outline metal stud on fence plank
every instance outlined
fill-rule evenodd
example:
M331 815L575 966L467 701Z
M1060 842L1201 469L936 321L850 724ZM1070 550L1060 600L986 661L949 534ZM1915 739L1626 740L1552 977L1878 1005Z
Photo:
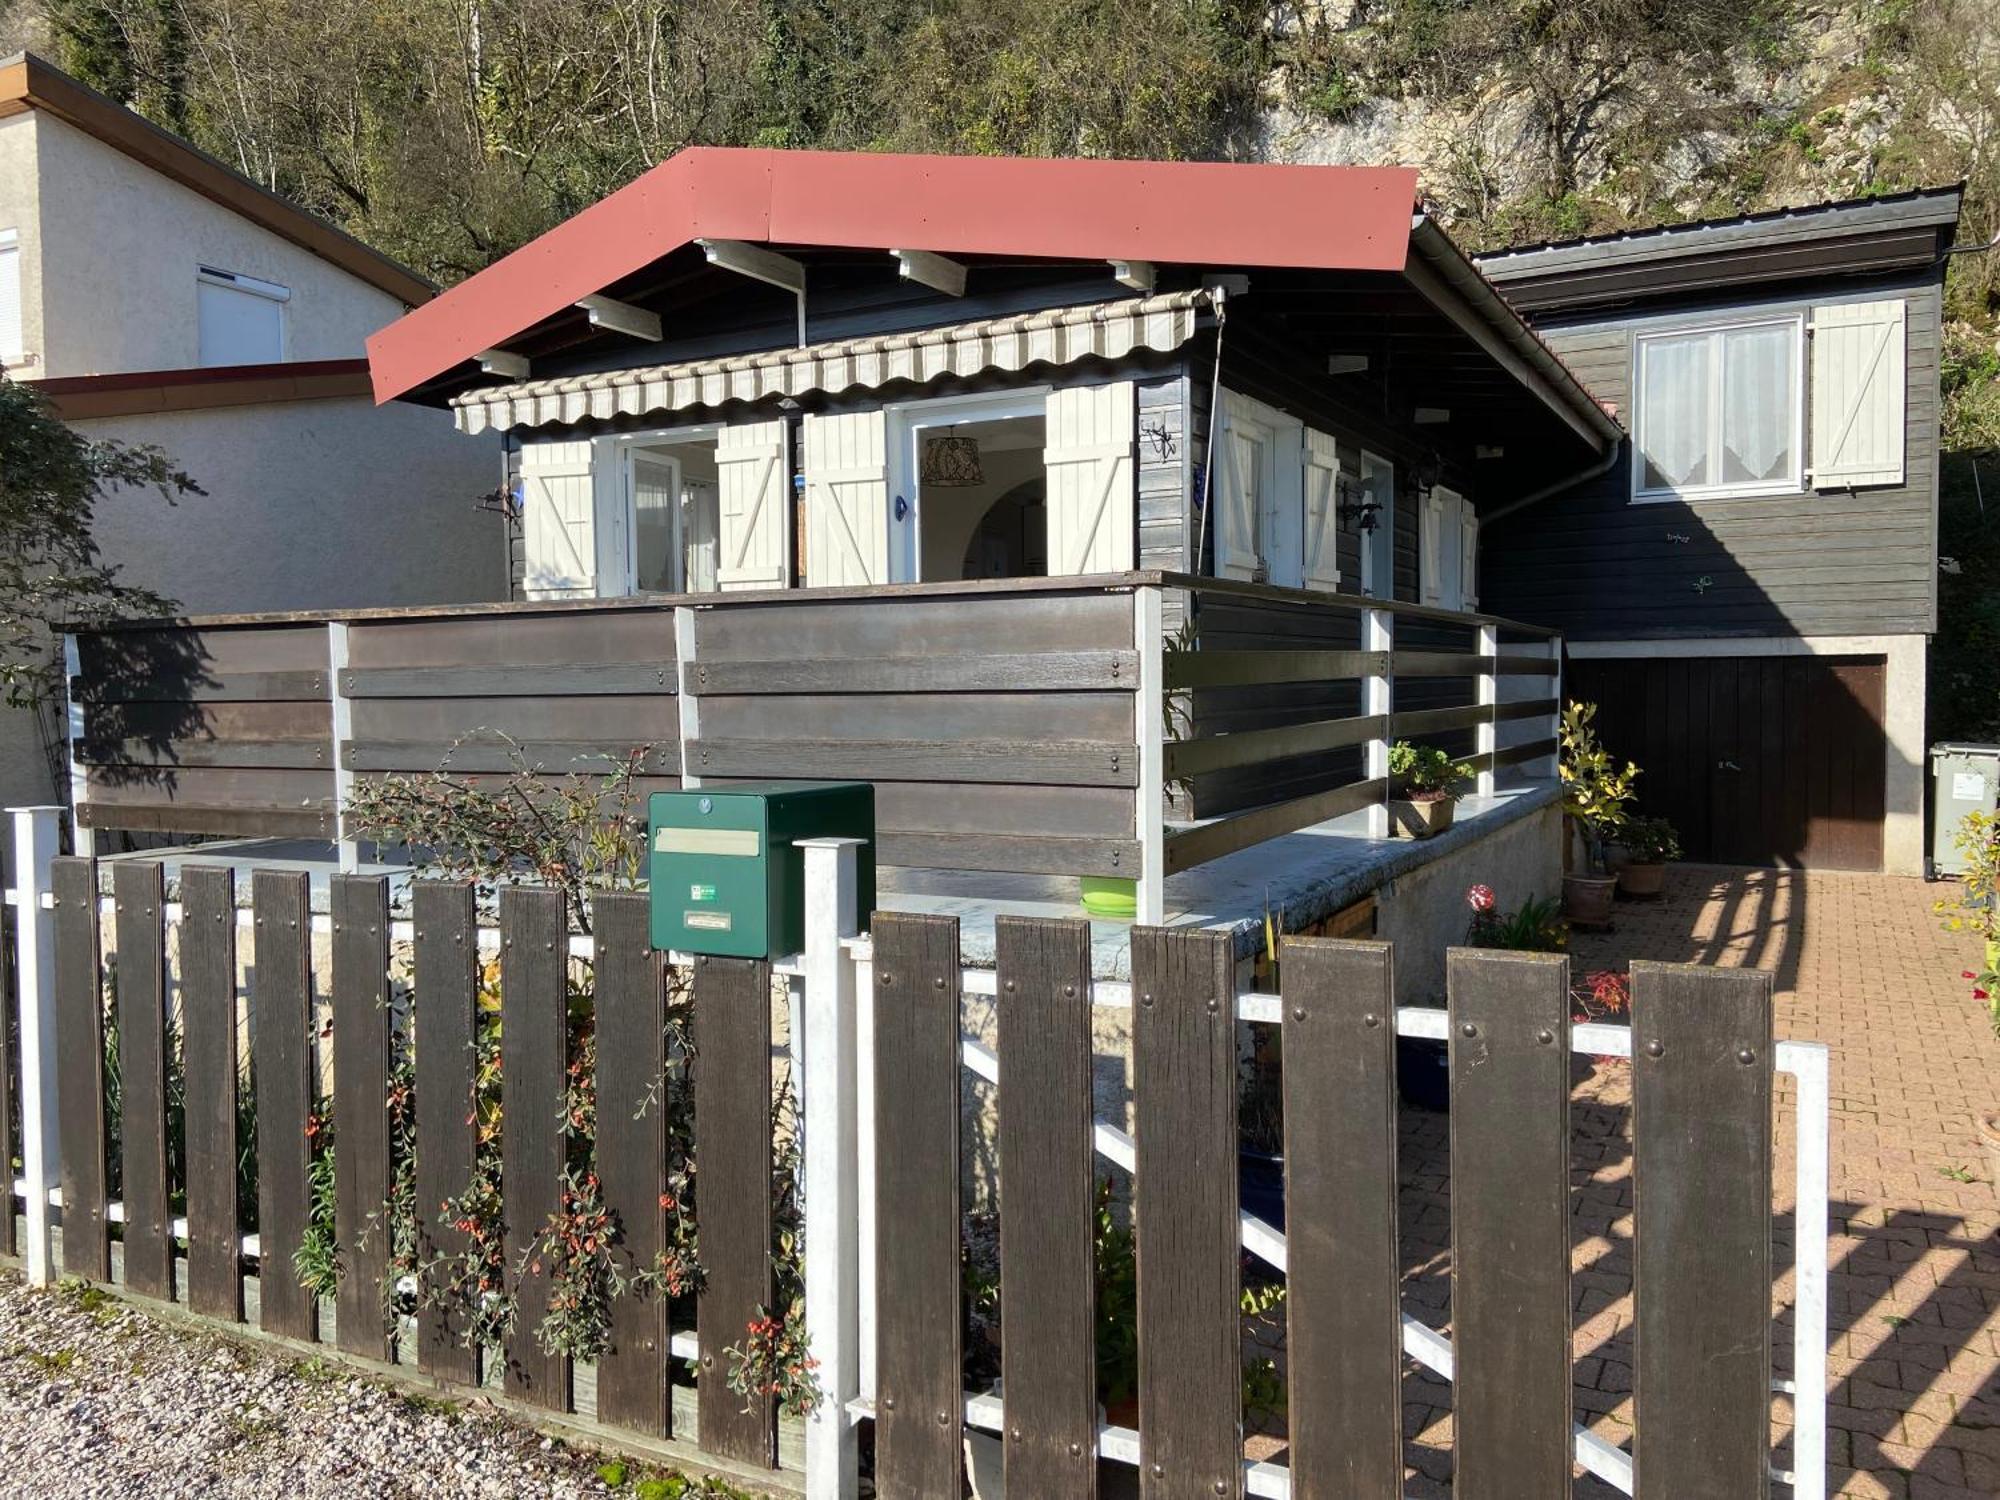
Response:
M233 873L227 866L183 866L180 887L183 915L179 936L183 1062L186 1085L185 1143L188 1234L188 1303L196 1314L233 1321L243 1320L238 1191L238 1094L239 1074L235 889Z
M1397 1108L1394 1031L1379 1023L1394 1007L1391 947L1383 943L1293 938L1284 942L1283 1079L1289 1441L1288 1463L1294 1500L1399 1500L1403 1490L1400 1289L1397 1231Z
M877 1393L881 1400L876 1429L877 1492L885 1500L925 1500L961 1491L962 1443L959 1110L960 1046L958 986L960 928L955 917L878 913L874 917L877 1211Z
M568 1357L546 1353L536 1337L549 1304L550 1278L535 1249L550 1217L559 1212L566 1153L565 1096L567 1057L567 902L560 890L509 886L499 893L502 946L502 1170L506 1260L517 1313L504 1344L506 1392L553 1411L571 1409L572 1371Z
M1449 953L1453 1312L1456 1371L1454 1485L1455 1500L1563 1500L1571 1491L1572 1435L1568 1146L1570 1090L1568 960L1552 956L1456 949ZM1561 1041L1552 1047L1537 1040L1544 1029Z
M1091 1040L1091 939L1088 921L998 917L997 964L1001 994L996 1032L1002 1069L999 1116L1002 1307L1007 1321L1003 1352L1005 1412L1010 1432L1004 1460L1007 1486L1016 1493L1073 1496L1086 1500L1095 1492L1094 1193Z
M649 942L649 896L635 892L602 892L591 902L597 953L595 977L597 1167L605 1207L623 1227L619 1252L629 1270L650 1271L666 1243L667 1212L660 1201L667 1178L667 1121L666 980L664 957ZM655 1436L667 1436L671 1429L671 1386L668 1371L669 1299L650 1288L612 1301L608 1347L597 1367L598 1420Z
M1134 1020L1141 1490L1147 1500L1199 1500L1242 1493L1240 1307L1234 951L1228 934L1134 927L1132 934L1133 985L1143 998Z
M309 885L306 873L259 870L253 874L254 939L252 997L253 1066L258 1117L259 1322L263 1331L301 1340L318 1339L318 1302L300 1283L293 1264L308 1223L310 1198L308 1120L317 1086L311 976Z
M60 1145L63 1208L61 1230L63 1272L107 1283L110 1278L108 1220L104 1059L104 1014L95 863L88 858L62 857L52 861L52 884L55 902L55 965L58 1073L58 1129Z
M173 1242L170 1229L166 1120L167 1052L164 927L164 870L157 861L122 861L113 865L116 957L124 1281L132 1291L169 1301L174 1291Z
M700 1364L697 1386L698 1443L705 1452L767 1468L775 1464L775 1412L769 1399L742 1396L728 1389L729 1347L744 1343L750 1322L772 1303L771 975L768 962L709 956L698 961L693 974L694 1077L700 1238L704 1283L697 1307Z
M335 1166L335 1225L342 1263L336 1291L337 1343L342 1350L378 1359L390 1358L391 1342L384 1313L384 1286L390 1263L390 1203L392 1168L388 1101L391 1019L388 1002L388 890L386 878L336 875L331 878L332 950L333 1103Z
M1634 1061L1635 1493L1639 1500L1756 1500L1769 1494L1769 1434L1773 1020L1771 975L1760 970L1635 963L1632 967L1634 1033L1662 1044Z
M468 882L417 881L412 886L416 1115L415 1205L418 1247L426 1255L462 1256L470 1242L439 1209L463 1194L471 1183L476 1163L477 1122L475 1032L479 965L474 887ZM417 1356L419 1367L438 1378L468 1384L478 1383L478 1351L464 1342L469 1306L441 1301L443 1287L427 1284L417 1314Z

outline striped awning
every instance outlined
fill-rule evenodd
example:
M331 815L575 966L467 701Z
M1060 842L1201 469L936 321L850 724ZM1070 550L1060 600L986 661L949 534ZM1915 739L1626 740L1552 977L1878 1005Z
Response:
M1091 357L1117 359L1137 349L1164 351L1179 347L1193 335L1197 311L1210 301L1205 291L1190 291L1041 311L936 328L716 359L641 367L483 388L452 398L458 429L468 433L668 413L765 398L877 388L899 382L926 383L940 378L1072 363Z

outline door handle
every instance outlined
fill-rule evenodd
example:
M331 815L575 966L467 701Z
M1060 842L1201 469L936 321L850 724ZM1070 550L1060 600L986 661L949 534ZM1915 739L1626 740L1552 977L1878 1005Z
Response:
M1730 760L1724 759L1718 761L1716 767L1719 770L1725 770L1739 772L1742 770L1741 766Z

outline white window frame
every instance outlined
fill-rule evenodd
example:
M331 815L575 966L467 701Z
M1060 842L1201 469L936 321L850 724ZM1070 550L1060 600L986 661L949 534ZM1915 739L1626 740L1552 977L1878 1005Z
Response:
M602 442L594 452L594 463L610 458L617 483L609 489L601 481L593 484L600 529L610 525L618 560L617 575L625 597L638 596L636 546L636 488L632 463L636 455L674 466L677 486L682 483L681 465L677 459L663 459L640 453L642 449L662 444L718 443L723 424L707 423L621 434ZM686 593L684 542L680 504L674 505L672 519L672 594Z
M279 362L288 362L290 349L288 307L293 293L283 285L201 263L198 267L197 283L242 292L274 303L277 309ZM202 351L197 347L197 360L202 360ZM225 368L229 366L203 366L209 368Z
M1378 474L1386 479L1385 492L1380 498L1376 515L1377 526L1382 535L1381 549L1387 560L1389 577L1379 580L1375 577L1376 566L1371 534L1365 531L1357 531L1360 558L1358 577L1360 591L1364 596L1394 601L1396 482L1396 468L1393 460L1364 448L1359 453L1359 477L1364 486L1370 485Z
M995 392L889 403L884 405L887 466L890 582L899 583L921 582L922 514L920 445L925 432L975 422L1047 418L1047 397L1055 386L1044 384ZM896 514L900 500L905 514Z
M1652 327L1634 334L1632 349L1632 416L1630 504L1683 503L1687 501L1745 499L1804 493L1806 459L1808 355L1805 312L1751 315L1724 320ZM1712 339L1709 367L1708 418L1714 431L1720 432L1723 412L1723 368L1719 353L1724 333L1765 327L1786 327L1793 332L1792 469L1787 477L1755 483L1721 483L1675 488L1644 488L1645 349L1656 340L1707 335Z

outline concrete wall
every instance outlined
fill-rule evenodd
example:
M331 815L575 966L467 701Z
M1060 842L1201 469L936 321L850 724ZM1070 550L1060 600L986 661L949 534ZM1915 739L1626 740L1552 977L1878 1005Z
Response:
M37 169L36 144L39 125L37 113L30 111L0 120L0 229L16 230L18 238L23 347L26 352L39 351L42 347L42 289L39 218L40 189ZM42 374L38 364L24 362L5 366L11 376Z
M192 367L199 364L197 273L202 264L280 284L293 294L285 309L285 358L290 362L361 357L364 338L403 312L402 302L59 120L37 114L35 131L40 189L42 361L35 373L51 377Z
M1550 806L1399 877L1377 890L1377 937L1395 944L1394 968L1399 1005L1442 1005L1445 1000L1445 951L1463 943L1471 914L1463 896L1470 885L1491 885L1503 910L1513 910L1527 897L1560 898L1562 817L1559 807Z

